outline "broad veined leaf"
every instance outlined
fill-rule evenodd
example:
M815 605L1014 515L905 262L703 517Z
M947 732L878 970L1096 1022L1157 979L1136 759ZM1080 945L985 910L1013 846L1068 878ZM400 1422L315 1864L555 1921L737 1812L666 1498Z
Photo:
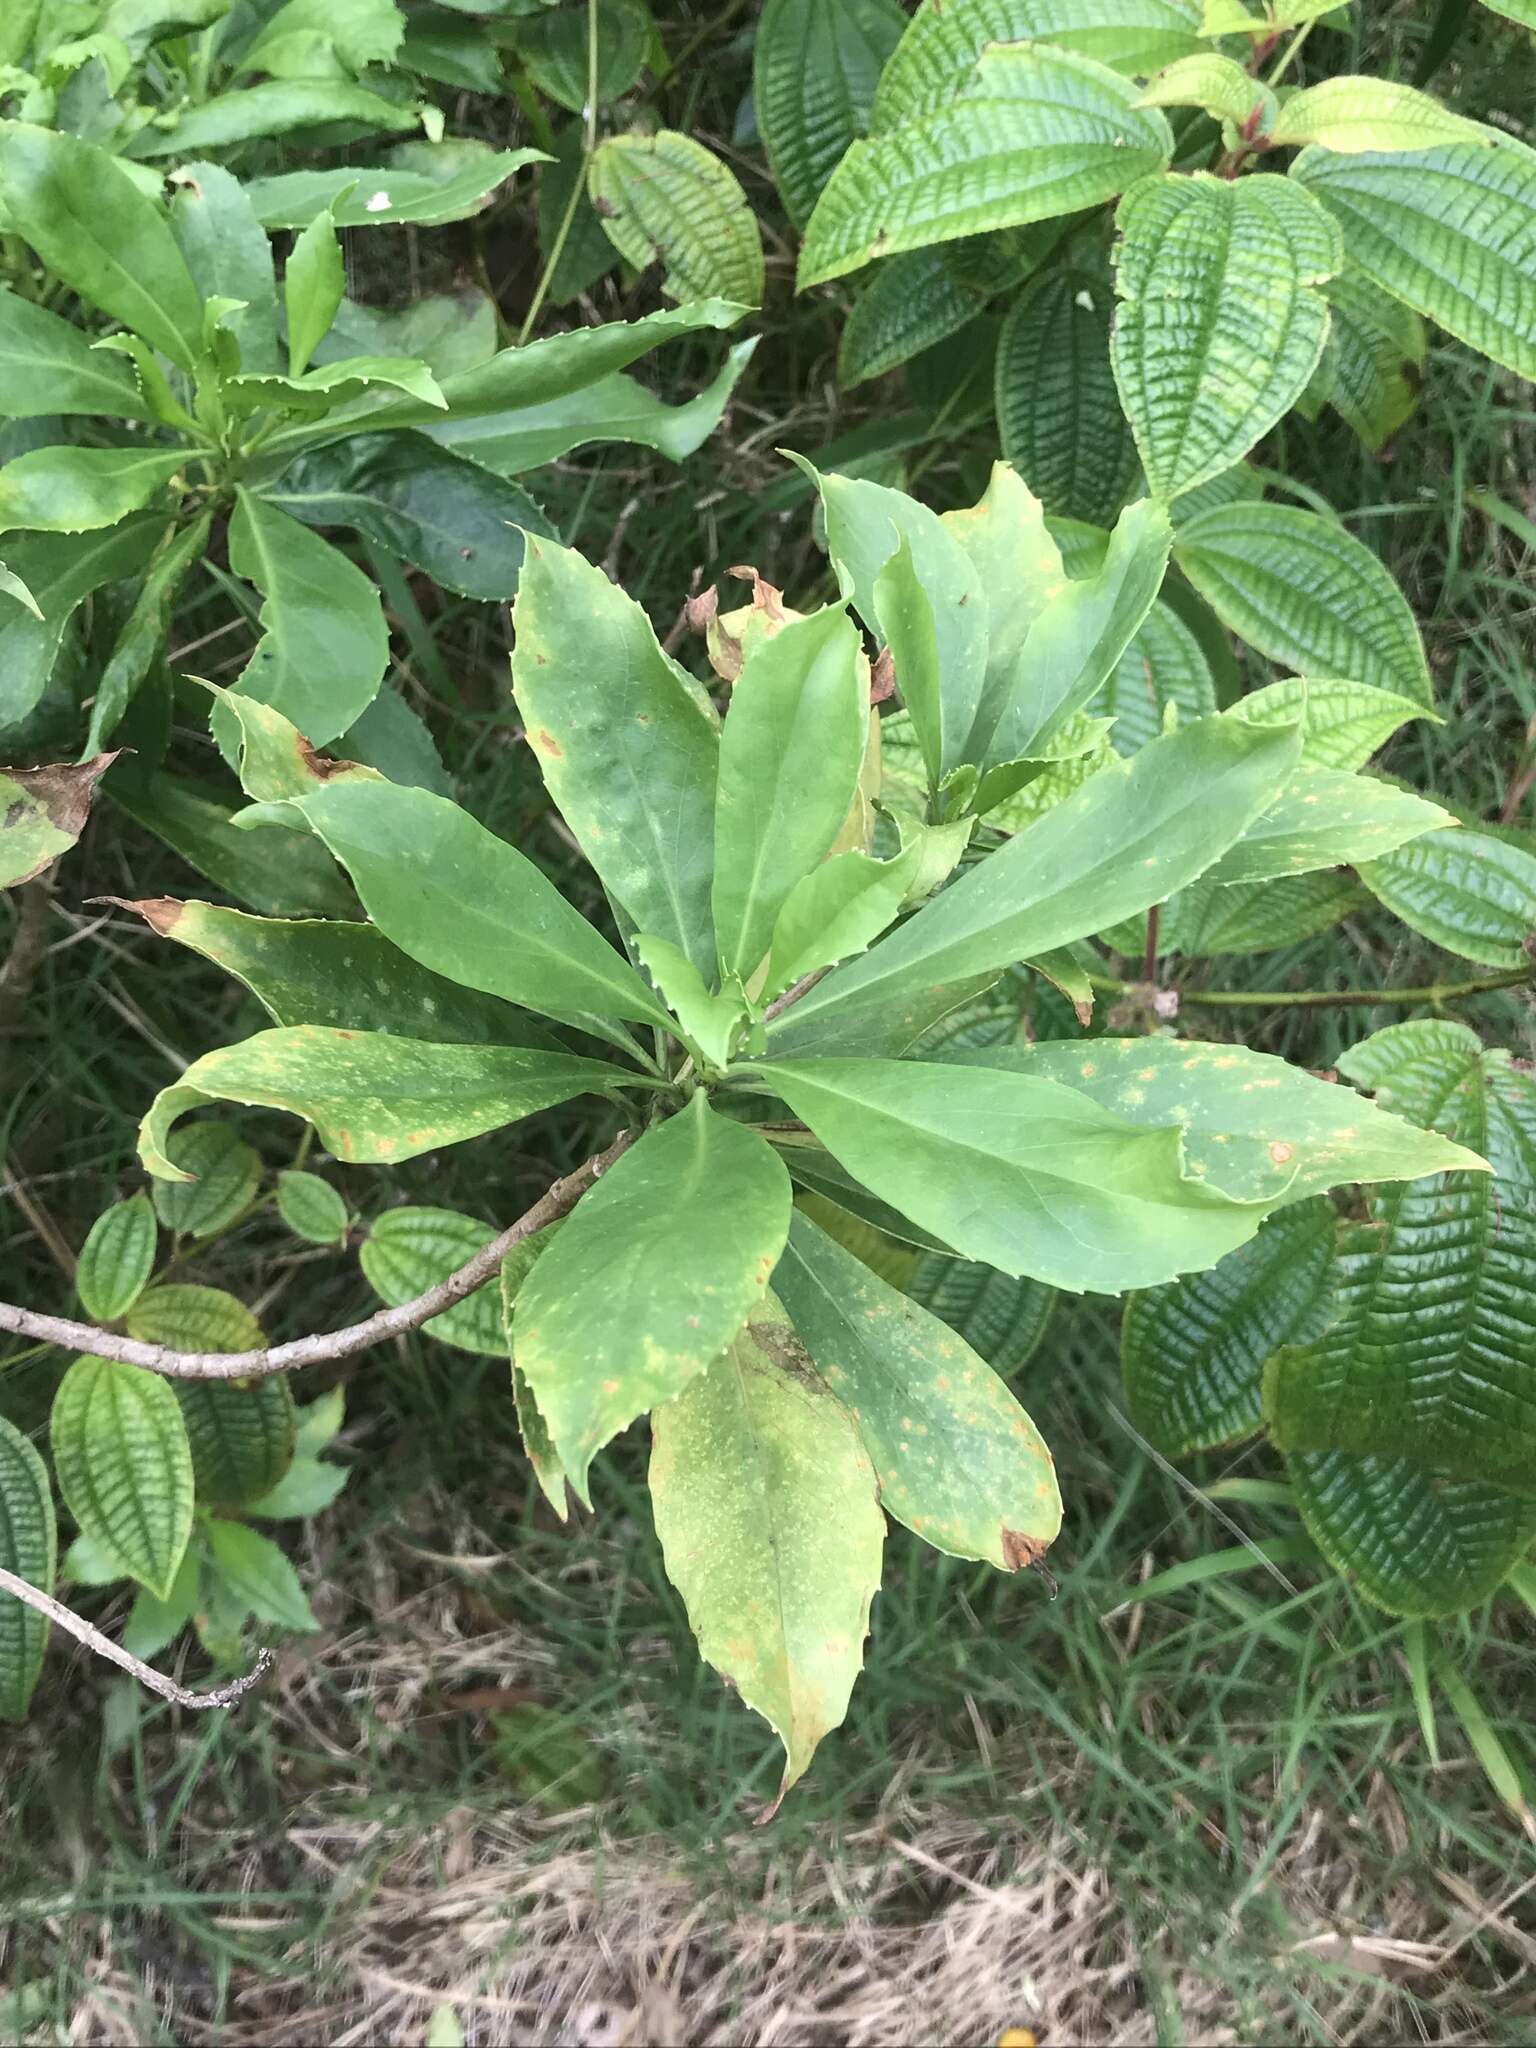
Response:
M1117 211L1116 312L1111 348L1115 379L1151 489L1167 499L1211 479L1237 463L1302 396L1321 357L1329 320L1328 303L1315 287L1338 271L1343 261L1342 236L1327 210L1288 179L1263 173L1232 181L1201 172L1148 178L1129 190Z
M341 1160L380 1162L400 1160L481 1134L586 1092L602 1092L640 1078L601 1062L527 1048L432 1045L388 1036L301 1026L274 1028L205 1055L190 1066L181 1080L159 1093L140 1127L140 1155L151 1174L172 1181L188 1179L169 1154L167 1140L175 1121L192 1108L221 1099L285 1110L314 1122L326 1147Z
M523 551L522 530L549 531L544 517L525 491L415 432L406 430L387 434L355 436L301 455L264 494L265 502L315 527L350 526L369 542L426 571L439 586L481 599L507 599L515 595Z
M124 778L120 766L109 787L113 802L215 884L259 912L277 917L347 916L355 912L355 900L323 845L291 830L268 827L249 829L232 824L233 809L202 785L164 773Z
M157 1183L151 1193L159 1221L174 1233L208 1238L224 1229L246 1210L258 1191L261 1174L261 1158L233 1126L208 1119L178 1134L174 1149L174 1162L187 1178L173 1183Z
M791 1203L790 1179L780 1159L758 1134L711 1111L698 1093L684 1111L646 1132L581 1201L519 1291L514 1314L514 1353L547 1422L553 1444L578 1494L587 1501L588 1469L596 1452L639 1414L674 1398L725 1349L763 1297L787 1234Z
M923 0L899 48L882 73L871 123L876 130L891 128L947 104L969 80L987 45L1038 39L1093 59L1129 77L1145 77L1170 63L1200 51L1200 11L1196 0Z
M1263 1368L1278 1347L1319 1334L1332 1310L1331 1285L1336 1219L1330 1202L1320 1197L1287 1207L1265 1221L1256 1237L1206 1271L1129 1297L1123 1317L1121 1351L1127 1397L1133 1421L1162 1455L1177 1458L1255 1434L1263 1425Z
M171 230L195 284L205 301L219 299L241 303L227 318L239 342L241 367L248 372L277 371L279 363L274 272L269 239L251 201L251 189L221 167L205 161L181 165L170 177L175 189L169 215Z
M479 213L500 185L526 164L543 160L543 152L529 148L454 159L454 167L440 173L399 164L370 168L344 166L333 170L297 171L251 180L244 188L260 223L265 229L303 229L322 212L329 212L339 228L408 222L420 226L437 226Z
M219 94L176 115L168 127L149 125L138 129L122 150L126 158L144 160L192 156L298 130L348 122L370 132L403 133L416 127L420 116L415 108L393 102L360 86L335 79L297 78L266 81Z
M769 1000L809 974L861 953L893 922L913 884L923 851L915 839L889 860L878 860L857 851L844 852L803 876L786 897L774 924L769 970L762 994Z
M1173 704L1183 718L1198 718L1214 714L1217 708L1214 681L1197 637L1166 601L1156 600L1119 660L1094 706L1115 720L1111 737L1116 750L1124 754L1134 753L1161 733L1167 708Z
M210 1518L207 1533L214 1568L236 1599L258 1618L293 1631L310 1632L319 1628L292 1563L272 1540L242 1523Z
M596 102L601 105L622 97L636 84L651 49L655 29L646 0L594 0L590 25L588 6L578 4L546 5L510 10L525 17L515 32L517 53L539 90L574 112L582 113L589 95L589 33L596 37Z
M151 418L129 365L118 356L95 349L80 328L9 290L0 288L0 370L6 415L15 419L81 413L128 419Z
M723 1356L653 1417L649 1486L665 1567L683 1597L702 1654L771 1725L786 1750L780 1798L805 1771L821 1739L841 1722L860 1667L872 1600L879 1586L884 1530L873 1471L852 1419L823 1381L805 1366L803 1349L783 1312L772 1302L757 1311Z
M82 1532L105 1548L123 1570L162 1599L168 1599L191 1532L194 1488L191 1450L179 1403L170 1384L150 1372L94 1356L77 1359L62 1379L52 1407L51 1440L60 1489Z
M838 349L837 370L839 385L846 390L898 366L963 329L981 310L981 295L954 278L945 248L912 251L880 265L864 285L845 319Z
M841 276L871 260L947 240L1080 211L1117 195L1142 175L1166 164L1173 150L1170 131L1160 112L1134 109L1135 87L1105 65L1048 44L1013 43L985 48L976 63L972 81L931 110L853 144L834 171L806 230L798 274L801 289Z
M1208 50L1179 59L1157 71L1140 95L1139 103L1146 106L1202 108L1217 120L1231 123L1254 139L1267 138L1278 114L1278 100L1269 86L1231 58Z
M332 782L302 801L303 813L326 846L349 871L371 919L393 943L423 966L458 983L568 1021L618 1017L666 1026L666 1013L633 969L581 916L533 863L454 804L420 789L358 779Z
M1236 710L1245 722L1277 725L1301 723L1303 765L1350 771L1361 768L1390 737L1410 720L1436 716L1420 703L1370 685L1335 677L1286 677L1245 695Z
M144 507L186 462L186 451L57 446L37 449L17 457L0 469L0 534L20 527L42 532L74 534L110 526Z
M678 302L718 296L753 307L761 302L765 270L758 226L738 181L724 162L692 137L665 129L651 135L630 134L610 137L595 151L588 168L588 189L607 235L627 262L642 270L656 260L662 264L664 290Z
M1383 904L1405 923L1446 950L1485 965L1509 968L1525 967L1536 958L1536 855L1484 832L1460 830L1430 832L1361 868L1361 879Z
M1344 1087L1323 1081L1279 1059L1239 1047L1171 1040L1102 1038L1089 1043L1051 1042L955 1054L961 1063L1000 1067L1070 1086L1129 1122L1158 1131L1173 1123L1184 1130L1186 1169L1235 1201L1277 1205L1351 1181L1412 1180L1456 1167L1486 1173L1485 1162L1474 1152L1379 1109Z
M0 773L0 887L11 887L36 878L76 842L85 828L97 782L115 757L105 754L87 762Z
M953 986L955 1004L977 990L959 985L1023 959L1038 957L1162 901L1212 865L1285 785L1300 747L1296 730L1267 732L1227 719L1201 720L1142 749L1131 761L1109 765L937 897L861 959L836 971L770 1028L769 1045L776 1052L817 1051L834 1038L841 1049L858 1049L859 1033L878 1030L880 1015L898 1009L917 991Z
M68 623L78 605L96 588L141 572L168 526L163 514L132 515L117 526L80 535L16 534L4 542L6 567L31 595L32 604L10 588L0 589L0 728L26 718L46 690Z
M698 449L719 424L734 389L758 344L755 336L730 348L719 372L690 400L671 405L633 378L618 372L564 397L509 411L448 420L425 429L434 441L500 476L511 477L544 465L583 445L612 441L651 447L677 463ZM542 517L519 522L537 532L542 529Z
M285 513L241 487L229 531L231 567L262 592L262 638L239 680L239 691L279 710L315 744L322 744L348 729L377 693L388 658L388 630L377 593L370 581L342 554Z
M1285 789L1209 871L1209 880L1223 884L1253 881L1365 861L1388 854L1428 832L1454 823L1451 814L1422 798L1371 777L1305 763L1299 767Z
M251 1383L182 1381L174 1383L191 1449L197 1499L206 1506L239 1507L271 1491L293 1462L296 1429L295 1406L289 1379L276 1373ZM241 1304L218 1290L191 1286L153 1288L138 1307L158 1310L151 1323L133 1333L181 1349L214 1350L256 1349L265 1341L260 1325Z
M986 1561L1008 1572L1038 1561L1060 1529L1061 1505L1053 1461L1031 1420L993 1369L948 1323L893 1288L807 1218L797 1214L773 1284L816 1371L851 1415L877 1475L881 1502L892 1516L942 1552Z
M612 897L640 928L673 942L707 976L715 970L715 948L710 902L719 736L691 681L660 648L644 610L576 551L530 538L514 611L513 691L550 793Z
M1481 1481L1454 1481L1390 1458L1323 1452L1292 1454L1286 1461L1296 1503L1318 1548L1371 1599L1391 1613L1411 1617L1450 1615L1471 1608L1491 1596L1536 1537L1536 1504Z
M1426 351L1424 320L1410 307L1391 297L1347 260L1344 270L1323 288L1331 311L1328 337L1313 387L1314 402L1331 404L1370 450L1378 452L1412 413L1417 405Z
M1005 1379L1020 1371L1036 1351L1046 1331L1057 1298L1055 1290L1033 1280L1007 1275L992 1267L955 1258L939 1251L921 1256L904 1292L954 1330Z
M349 1226L349 1213L345 1202L337 1190L321 1176L303 1169L288 1169L278 1173L276 1189L278 1210L287 1226L306 1241L324 1245L337 1245L345 1242Z
M1173 549L1177 564L1230 629L1266 656L1301 673L1353 679L1430 706L1432 689L1417 626L1405 598L1377 556L1336 522L1295 506L1236 501L1181 522Z
M1263 1210L1226 1194L1186 1169L1183 1133L1171 1119L1160 1129L1141 1128L1069 1085L994 1069L913 1061L820 1058L767 1063L756 1072L856 1179L961 1256L1073 1291L1118 1292L1209 1265L1255 1233Z
M31 245L51 272L71 289L190 372L202 344L204 305L162 211L109 153L72 134L7 121L0 129L0 213Z
M1251 884L1222 885L1202 877L1162 907L1158 936L1158 952L1196 958L1235 953L1255 954L1295 944L1333 926L1369 901L1369 892L1347 873L1337 870L1318 870ZM1140 919L1101 934L1114 949L1138 961L1144 958L1146 942L1145 921Z
M47 1467L28 1439L7 1419L0 1416L0 1566L45 1593L52 1593L57 1565L56 1522ZM9 1594L0 1594L0 1720L23 1720L40 1672L50 1630L49 1619Z
M461 1267L498 1234L494 1227L459 1212L443 1208L408 1206L387 1210L373 1221L358 1254L362 1269L372 1288L388 1306L397 1306L417 1297ZM498 1281L494 1279L422 1326L435 1339L476 1355L506 1357L509 1351L503 1324Z
M145 1291L127 1314L127 1332L140 1341L167 1344L177 1348L226 1352L259 1348L266 1342L254 1314L230 1293L198 1284L159 1284Z
M1306 150L1290 173L1334 212L1343 230L1351 261L1383 289L1433 320L1473 348L1527 377L1536 376L1536 151L1491 129L1486 141L1456 142L1404 152L1343 155L1320 149Z
M1392 80L1356 75L1331 77L1293 94L1284 104L1268 135L1273 146L1315 145L1332 152L1414 152L1451 142L1492 149L1498 133L1457 115L1437 101L1409 85Z
M733 689L720 744L714 835L713 913L721 967L749 980L769 950L779 915L794 888L822 862L837 838L856 794L867 741L868 671L857 630L842 607L829 607L790 623L752 650Z
M385 1031L402 1038L456 1044L554 1045L544 1028L513 1007L431 972L391 943L375 925L332 920L262 918L222 906L170 898L154 898L120 904L138 913L158 933L217 963L252 991L277 1024Z
M996 415L1004 457L1018 469L1049 512L1106 527L1113 523L1134 486L1139 467L1135 446L1116 391L1109 350L1112 296L1106 284L1080 270L1055 266L1025 286L1004 322L998 341L995 376Z
M75 1282L83 1309L95 1322L112 1322L125 1313L142 1292L153 1268L157 1239L157 1221L148 1195L142 1191L109 1207L93 1223L80 1252Z
M849 144L865 133L877 83L907 24L898 0L767 0L758 24L754 46L753 98L758 125L787 214L802 228L830 174Z
M1474 1476L1530 1476L1536 1443L1536 1086L1503 1052L1486 1052L1468 1028L1439 1019L1385 1029L1342 1058L1341 1069L1389 1103L1485 1153L1493 1174L1456 1173L1441 1183L1378 1192L1370 1221L1347 1232L1339 1247L1337 1319L1315 1342L1282 1352L1272 1362L1265 1386L1266 1418L1282 1448L1377 1453Z

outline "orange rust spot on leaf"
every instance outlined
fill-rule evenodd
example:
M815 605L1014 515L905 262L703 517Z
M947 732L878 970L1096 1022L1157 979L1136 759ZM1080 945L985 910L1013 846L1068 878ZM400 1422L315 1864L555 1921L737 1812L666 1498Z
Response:
M535 744L539 749L552 757L563 758L563 748L553 734L546 729L539 728L532 735Z
M1294 1156L1295 1147L1291 1144L1283 1141L1272 1141L1268 1147L1272 1160L1277 1164L1283 1164L1289 1162Z

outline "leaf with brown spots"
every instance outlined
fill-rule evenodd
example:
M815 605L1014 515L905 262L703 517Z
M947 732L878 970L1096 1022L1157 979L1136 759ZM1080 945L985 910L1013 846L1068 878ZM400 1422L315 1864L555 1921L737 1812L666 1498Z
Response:
M656 1526L668 1575L681 1592L702 1654L774 1728L786 1749L780 1800L806 1769L821 1738L841 1722L860 1667L872 1600L879 1585L885 1523L877 1504L875 1476L850 1415L806 1360L783 1308L771 1296L753 1314L730 1348L675 1400L655 1413L649 1480Z
M0 772L0 888L18 885L36 878L79 839L87 819L96 785L117 756L104 752L88 762Z
M881 1501L890 1514L942 1552L987 1561L1008 1572L1036 1562L1059 1531L1062 1509L1052 1457L1029 1417L1000 1378L954 1329L890 1286L805 1216L797 1213L774 1284L819 1375L853 1415L878 1477Z

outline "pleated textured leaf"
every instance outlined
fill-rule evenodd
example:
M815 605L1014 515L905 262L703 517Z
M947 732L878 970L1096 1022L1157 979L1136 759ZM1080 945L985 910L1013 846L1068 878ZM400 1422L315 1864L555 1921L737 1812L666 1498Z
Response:
M1025 287L1005 320L998 341L995 375L996 414L1003 452L1052 515L1076 518L1101 527L1111 526L1130 495L1138 473L1138 457L1111 370L1109 340L1112 296L1107 284L1074 268L1054 267Z
M629 135L609 137L594 154L588 173L588 190L607 234L624 259L642 270L657 259L662 263L665 290L677 301L716 296L750 306L761 304L764 276L763 252L757 222L735 176L717 156L689 136L665 129L651 136Z
M52 1409L51 1440L59 1486L82 1532L104 1547L126 1572L163 1600L168 1599L191 1532L194 1491L193 1458L180 1406L170 1383L145 1370L95 1357L77 1358L61 1381Z
M47 1467L28 1439L7 1419L0 1416L0 1565L45 1593L53 1591L57 1546L55 1516ZM23 1720L40 1671L51 1626L47 1618L8 1594L0 1594L0 1720Z
M901 39L907 20L896 0L767 0L758 23L754 47L753 91L757 123L787 212L797 227L805 224L830 173L850 143L865 132L881 70Z

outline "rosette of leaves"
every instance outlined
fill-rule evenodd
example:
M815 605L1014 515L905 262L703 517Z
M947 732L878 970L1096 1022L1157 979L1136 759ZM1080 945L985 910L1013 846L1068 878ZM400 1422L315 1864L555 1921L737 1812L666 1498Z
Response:
M1170 544L1166 517L1148 501L1127 510L1093 573L1068 577L1029 492L1004 469L979 505L941 518L900 493L836 476L817 477L839 599L802 615L759 580L750 606L715 622L713 653L731 683L725 707L662 649L643 611L578 554L530 534L515 607L514 699L550 795L608 896L612 932L597 931L531 861L446 798L316 755L272 708L229 695L252 818L312 836L348 873L370 922L297 926L161 899L140 907L156 929L226 965L264 1000L274 1027L196 1061L145 1116L140 1152L152 1175L176 1181L177 1120L218 1099L293 1111L344 1160L385 1163L491 1132L541 1108L595 1096L632 1139L564 1220L522 1244L502 1272L505 1342L529 1452L551 1500L590 1499L593 1457L624 1428L649 1414L656 1526L704 1651L782 1737L788 1786L844 1713L877 1585L885 1514L947 1552L1015 1571L1042 1558L1061 1517L1052 1461L1034 1424L961 1332L903 1294L814 1219L838 1210L937 1255L1067 1290L1118 1293L1210 1269L1330 1185L1485 1172L1477 1151L1275 1059L1167 1039L924 1048L925 1033L1025 962L1074 987L1073 945L1212 873L1261 862L1302 759L1302 724L1210 714L1106 759L1010 833L1004 807L1082 748L1081 726L1156 598ZM386 1298L400 1298L434 1241L448 1265L485 1240L485 1227L423 1210L370 1240L369 1271ZM916 765L887 779L868 656L877 645L893 662ZM474 1350L496 1346L490 1305L470 1297L444 1336ZM1399 792L1408 834L1444 814ZM353 975L340 993L326 964L350 953Z
M163 653L176 610L210 553L225 550L259 634L237 689L277 708L311 741L418 763L441 779L429 738L402 701L375 707L390 653L384 611L372 580L324 534L340 532L468 597L505 600L515 592L525 530L551 530L518 477L585 441L640 439L680 457L711 431L750 348L736 348L710 389L682 408L661 405L622 371L667 338L730 325L741 309L716 300L501 349L490 302L475 294L424 301L396 316L348 301L337 226L423 217L422 183L445 219L484 188L478 175L454 201L435 183L392 168L289 174L248 190L212 163L184 166L163 202L113 157L79 138L20 123L0 123L0 202L14 236L33 252L0 295L0 399L14 452L0 467L0 744L16 759L61 729L97 760L147 685L157 708L140 719L133 771L114 778L122 799L208 871L198 828L210 794L153 774L167 719ZM74 325L39 301L67 287L101 328ZM0 858L0 882L18 879L35 865L30 844ZM297 230L278 286L267 228ZM277 894L259 907L326 908L309 881L292 901ZM221 831L221 883L248 897ZM500 179L530 158L520 151L496 159Z

